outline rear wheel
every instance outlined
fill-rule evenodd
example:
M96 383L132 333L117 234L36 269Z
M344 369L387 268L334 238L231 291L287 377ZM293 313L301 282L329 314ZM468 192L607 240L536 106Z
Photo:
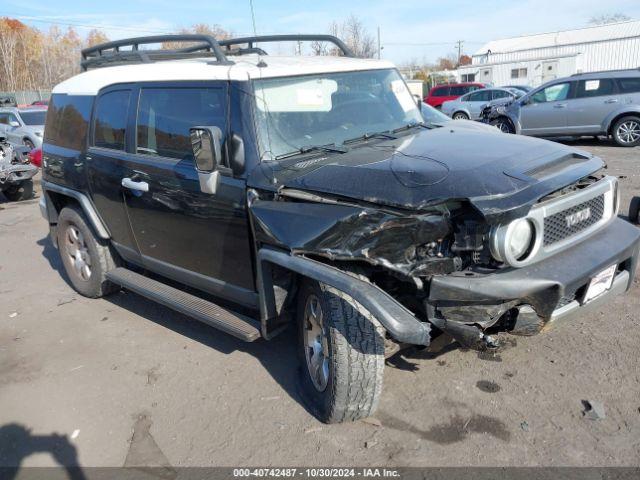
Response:
M86 221L82 212L77 207L64 207L59 215L57 230L57 242L60 255L67 274L75 289L84 296L92 298L99 298L120 288L106 279L106 273L116 267L116 261L107 242L96 237L91 228Z
M462 112L456 112L452 117L453 120L469 120L469 116L466 113Z
M616 122L612 130L612 134L615 141L619 146L628 147L640 145L640 117L634 116L626 116Z
M504 133L515 134L515 130L513 126L509 120L503 117L501 117L491 121L490 124L494 126Z
M31 199L34 195L33 183L31 179L22 182L16 185L12 185L5 189L3 192L6 198L10 201L19 201Z
M306 280L299 293L298 310L300 373L303 395L308 406L320 420L329 423L352 421L370 416L376 410L382 388L384 364L384 330L377 320L350 297L326 285Z

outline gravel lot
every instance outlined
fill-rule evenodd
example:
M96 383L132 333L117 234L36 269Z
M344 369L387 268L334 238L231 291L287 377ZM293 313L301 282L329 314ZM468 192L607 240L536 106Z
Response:
M271 341L246 344L125 291L101 300L88 300L76 294L66 282L58 254L48 238L48 228L40 216L36 200L16 204L0 202L0 465L50 466L60 463L87 466L184 465L262 466L307 465L330 466L422 466L640 465L640 372L638 356L640 341L640 307L638 278L631 292L601 309L532 338L512 337L506 348L494 357L454 349L436 356L412 351L391 360L386 368L384 392L376 420L331 426L319 423L305 409L296 388L294 336L292 330ZM640 192L640 148L620 149L606 142L574 141L575 145L598 154L608 161L610 174L621 176L623 214L632 195ZM582 399L603 402L607 418L595 421L583 417Z

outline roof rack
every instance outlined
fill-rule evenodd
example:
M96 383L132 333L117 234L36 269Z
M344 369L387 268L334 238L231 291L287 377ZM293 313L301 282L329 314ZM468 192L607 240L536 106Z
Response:
M255 46L256 43L264 43L288 41L309 41L328 42L336 45L345 57L357 57L343 41L332 35L299 34L256 36L229 39L217 41L213 36L201 34L180 34L176 35L163 35L132 38L108 42L81 50L81 67L84 72L90 68L99 68L104 66L129 64L148 63L156 61L208 57L215 57L216 62L222 65L229 65L234 63L228 59L226 55L238 55L253 54L268 55L264 50ZM157 44L167 42L200 42L193 45L176 49L140 49L141 45ZM247 48L234 48L230 47L247 44Z
M81 67L83 71L93 68L116 64L148 63L153 61L179 59L209 56L213 57L221 64L229 64L233 63L228 60L218 42L213 36L201 34L180 34L176 35L162 35L131 38L109 42L90 47L82 50ZM138 48L142 45L155 44L166 42L202 42L196 45L178 49L163 49L147 50Z
M248 48L243 50L251 51L250 53L257 53L252 51L255 47L254 43L266 43L288 41L310 41L327 42L332 43L337 46L345 57L357 57L350 48L341 40L333 35L319 34L286 34L282 35L271 35L246 37L227 39L218 41L219 45L226 48L226 53L233 52L230 47L234 45L248 44Z

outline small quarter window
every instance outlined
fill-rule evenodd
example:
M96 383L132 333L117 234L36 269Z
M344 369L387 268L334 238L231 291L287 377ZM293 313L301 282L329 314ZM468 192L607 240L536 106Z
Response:
M94 130L94 145L97 147L119 150L125 150L125 137L130 91L126 90L119 90L106 93L98 98L96 108Z
M636 77L637 78L618 78L618 85L619 83L621 93L631 93L640 92L640 78Z

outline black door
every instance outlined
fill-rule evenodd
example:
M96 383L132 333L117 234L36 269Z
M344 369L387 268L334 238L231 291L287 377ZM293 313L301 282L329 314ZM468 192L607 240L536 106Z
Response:
M216 195L201 192L190 143L189 128L196 126L217 126L228 136L228 114L227 85L223 82L202 83L142 85L134 91L136 111L131 113L129 120L130 133L128 139L132 146L126 160L126 171L123 177L128 187L124 187L128 214L134 236L145 266L151 270L181 282L246 305L257 306L254 281L244 179L232 177L229 170L221 166L226 175L222 175Z
M100 215L110 232L115 247L126 260L136 263L140 263L138 251L130 226L126 209L121 181L127 171L126 167L128 142L126 131L129 116L130 100L133 94L132 88L116 87L102 91L96 100L86 159L88 182L92 199Z

